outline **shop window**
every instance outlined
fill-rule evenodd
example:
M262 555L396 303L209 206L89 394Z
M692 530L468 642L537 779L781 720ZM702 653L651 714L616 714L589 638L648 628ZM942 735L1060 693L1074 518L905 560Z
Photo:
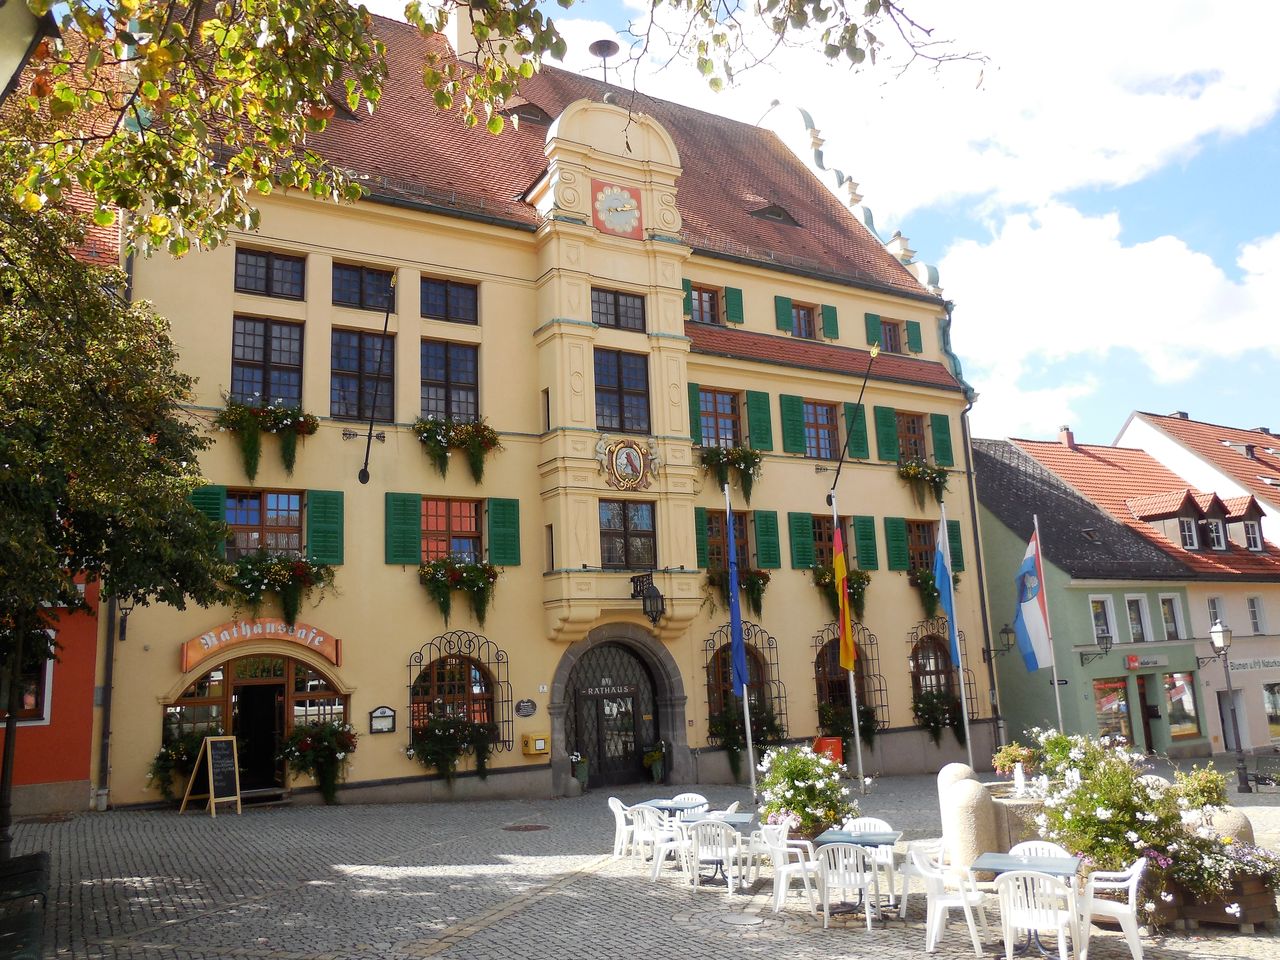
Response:
M591 294L592 312L592 321L600 326L641 332L645 331L645 301L643 296L622 292L592 288Z
M810 458L827 459L837 459L839 455L839 434L837 408L836 404L805 400L803 404L803 423L805 442L805 455Z
M300 300L304 298L304 284L305 258L237 247L235 263L235 291L273 297Z
M913 699L919 697L922 693L935 692L954 696L954 669L946 644L940 637L927 636L920 639L913 647L909 662L910 667Z
M294 407L301 405L303 324L249 317L235 317L233 321L233 359L231 377L231 398L243 403L258 405L266 403Z
M421 417L469 422L478 418L478 347L473 345L423 339L421 346Z
M1268 723L1270 739L1274 742L1280 742L1280 683L1272 682L1263 684L1263 701Z
M924 418L922 414L897 411L895 415L898 441L899 458L904 461L911 459L926 459L926 448Z
M653 569L656 565L655 524L655 505L650 502L600 500L599 505L599 516L602 565L607 568L630 569Z
M493 723L496 716L494 702L494 684L488 672L478 661L466 656L451 655L438 658L424 667L411 686L411 722L415 729L424 727L431 716L459 717L481 724Z
M423 277L420 283L420 313L421 317L459 323L474 324L478 323L478 289L476 285L434 279Z
M1100 736L1123 737L1126 742L1132 743L1132 737L1127 696L1127 679L1123 677L1098 679L1093 681L1093 692L1096 722Z
M231 531L227 544L227 559L232 560L262 551L272 555L302 556L302 494L297 492L252 490L248 491L228 491L226 502L226 522Z
M699 400L701 431L701 445L705 447L715 447L730 448L740 446L742 437L740 397L737 392L699 388Z
M1189 672L1176 672L1164 675L1163 682L1166 694L1167 712L1171 737L1175 740L1199 737L1200 733L1194 681L1194 675Z
M393 420L394 396L394 363L395 343L394 336L368 332L334 329L332 333L331 376L331 416L337 418L389 422Z
M422 559L427 562L447 557L466 562L478 562L482 555L481 544L481 500L437 499L423 497L422 502Z
M650 431L648 356L596 348L594 358L597 430L646 434Z
M332 303L337 305L384 312L395 312L394 289L392 284L393 272L339 263L334 263L332 275Z

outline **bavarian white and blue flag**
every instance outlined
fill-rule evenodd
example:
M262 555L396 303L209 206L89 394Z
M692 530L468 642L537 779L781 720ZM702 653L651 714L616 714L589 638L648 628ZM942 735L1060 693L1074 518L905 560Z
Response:
M1049 629L1046 600L1043 587L1043 568L1037 531L1032 536L1014 580L1017 600L1014 623L1018 646L1028 671L1033 672L1053 665L1053 652Z

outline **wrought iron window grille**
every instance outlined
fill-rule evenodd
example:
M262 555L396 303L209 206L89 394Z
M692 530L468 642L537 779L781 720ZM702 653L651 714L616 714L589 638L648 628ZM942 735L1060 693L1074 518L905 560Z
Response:
M467 631L454 631L434 638L410 656L408 663L409 707L409 731L424 707L429 712L431 704L420 698L415 698L414 689L419 679L429 667L444 658L454 657L470 661L484 671L492 689L493 715L490 719L498 729L498 737L492 746L496 750L513 750L513 712L511 687L508 676L508 654L489 638Z
M940 639L943 646L949 653L950 645L948 620L944 615L920 621L908 636L908 658L920 641L928 637ZM957 636L960 651L965 703L970 721L978 719L975 675L967 666L968 658L965 632L958 629ZM952 664L951 668L953 672L956 665Z
M788 728L787 715L787 700L785 686L780 679L777 639L755 623L743 620L742 625L744 642L749 651L754 650L764 664L765 675L762 679L763 694L785 736ZM704 668L707 681L706 689L708 717L711 713L711 685L714 678L712 672L715 659L719 650L729 645L731 641L730 625L726 623L714 631L704 642ZM708 743L719 744L719 737L709 736Z
M854 638L858 651L858 661L863 667L857 672L861 678L860 695L867 697L860 705L869 705L874 709L877 729L887 729L889 725L887 697L887 684L880 670L877 636L860 623L853 624ZM838 663L839 634L837 625L834 621L825 625L811 640L814 652L815 700L818 705L834 701L823 694L832 680L826 674L826 662ZM841 702L847 699L848 684L843 672L839 671L841 688L845 695Z

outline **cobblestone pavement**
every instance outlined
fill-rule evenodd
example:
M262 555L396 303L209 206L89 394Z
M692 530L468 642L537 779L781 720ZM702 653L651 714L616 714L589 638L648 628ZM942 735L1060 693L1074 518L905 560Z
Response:
M17 825L15 852L52 851L54 884L47 913L47 955L78 960L212 960L216 958L264 958L268 960L409 960L433 956L446 960L549 960L570 957L714 958L759 956L915 958L923 949L923 898L914 901L907 921L893 917L869 934L860 916L834 919L830 931L808 916L802 894L791 895L785 913L772 914L770 880L729 896L722 887L689 888L673 872L654 885L640 865L607 857L613 830L602 790L581 798L547 801L246 809L243 817L128 811L78 815L61 822L31 821ZM937 835L939 818L933 777L883 778L863 803L865 814L886 818L910 838ZM1226 928L1145 940L1147 960L1200 957L1272 958L1280 954L1278 937L1264 933L1248 937ZM1280 795L1243 797L1261 841L1280 847ZM1098 932L1089 951L1092 960L1121 960L1129 954L1118 935ZM972 955L961 925L947 932L937 956L958 959ZM717 805L750 798L747 788L699 787ZM628 787L617 792L628 803L652 796L654 788ZM995 930L986 938L987 954L1004 956Z

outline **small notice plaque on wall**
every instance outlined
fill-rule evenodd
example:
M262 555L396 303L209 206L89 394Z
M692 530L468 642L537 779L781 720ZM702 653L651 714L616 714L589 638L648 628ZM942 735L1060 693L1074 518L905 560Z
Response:
M517 716L524 718L530 717L536 714L537 710L537 705L532 699L523 699L516 702L514 709Z
M394 709L384 705L370 711L369 720L369 730L370 734L391 733L396 731L396 713Z

